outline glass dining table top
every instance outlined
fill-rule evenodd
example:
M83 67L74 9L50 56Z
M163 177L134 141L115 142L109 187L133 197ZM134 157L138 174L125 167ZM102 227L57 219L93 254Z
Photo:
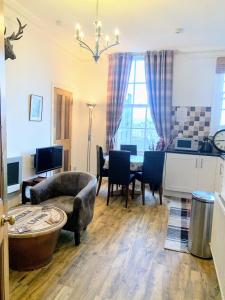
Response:
M143 164L144 156L140 155L131 155L130 158L130 170L133 171L141 171L142 169ZM105 169L108 169L109 161L109 156L107 155L105 156L104 157L105 161L104 166Z

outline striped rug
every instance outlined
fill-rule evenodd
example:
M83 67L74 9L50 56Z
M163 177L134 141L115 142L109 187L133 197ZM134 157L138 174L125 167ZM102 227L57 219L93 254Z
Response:
M191 205L190 200L181 198L183 199L172 200L170 201L169 206L168 226L167 231L167 236L164 247L166 249L176 251L189 253L188 248L188 237L190 218L190 213Z

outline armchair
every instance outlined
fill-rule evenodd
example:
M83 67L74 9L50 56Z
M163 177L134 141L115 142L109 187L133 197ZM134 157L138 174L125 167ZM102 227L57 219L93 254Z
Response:
M78 245L80 244L80 235L81 231L86 229L87 225L92 221L94 211L94 207L96 191L97 180L94 176L88 173L76 172L64 172L52 176L31 188L30 192L31 194L31 204L39 204L42 202L43 205L53 205L65 211L67 215L68 219L67 223L65 224L64 229L74 232L75 244Z

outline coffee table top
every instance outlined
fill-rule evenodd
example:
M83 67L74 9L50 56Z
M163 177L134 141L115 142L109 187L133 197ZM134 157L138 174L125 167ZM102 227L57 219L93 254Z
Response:
M9 210L8 215L12 215L15 217L16 221L14 225L9 225L8 232L9 238L26 238L40 236L56 231L62 228L65 224L67 220L66 213L62 210L56 207L52 206L30 205L23 205L16 207Z

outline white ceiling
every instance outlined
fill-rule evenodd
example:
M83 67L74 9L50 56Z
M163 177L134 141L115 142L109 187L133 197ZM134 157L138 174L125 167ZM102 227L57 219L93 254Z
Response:
M153 49L167 49L165 48L192 50L218 50L225 49L225 0L219 0L129 0L99 0L100 12L100 18L103 24L103 32L112 36L115 27L119 27L121 34L121 45L116 49L123 51L143 51ZM75 44L74 37L74 26L76 22L80 23L87 39L89 43L93 42L93 32L94 28L92 23L95 19L95 12L96 0L40 0L36 1L26 0L20 0L19 3L29 10L47 24L48 30L64 43L66 47L73 49ZM175 29L179 27L184 28L183 33L176 34ZM62 25L55 24L58 19Z

